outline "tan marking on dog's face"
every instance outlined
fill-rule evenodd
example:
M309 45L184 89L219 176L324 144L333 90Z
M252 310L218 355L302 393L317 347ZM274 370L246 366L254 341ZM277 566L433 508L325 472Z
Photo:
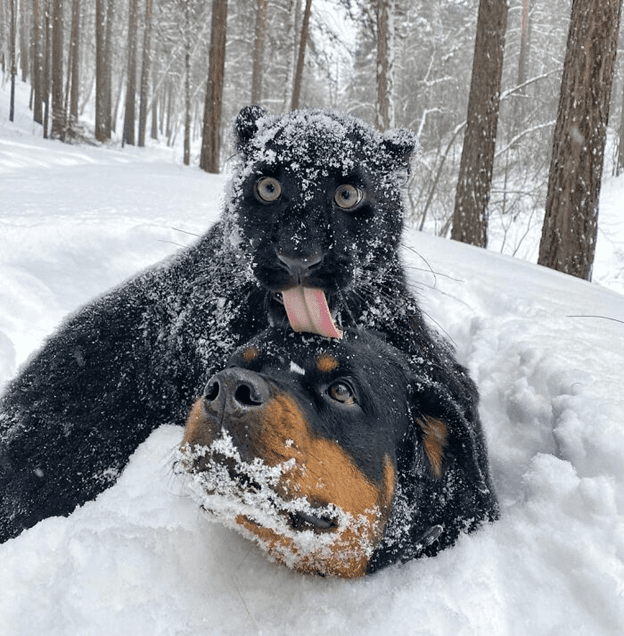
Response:
M439 478L442 476L442 467L444 456L444 450L447 444L448 438L448 428L446 424L440 420L433 418L426 417L417 420L424 434L423 439L424 449L432 469L434 477Z
M330 372L336 369L339 364L337 359L333 356L324 352L323 354L319 355L317 359L317 366L318 370L324 373Z
M199 448L208 447L212 444L217 434L206 415L203 404L204 398L200 397L195 402L187 418L182 441L179 448L185 452L185 448L192 453ZM185 470L192 472L198 472L206 469L206 458L202 455L190 461L184 459Z
M188 444L192 446L196 445L200 446L205 445L207 446L211 444L214 438L207 420L203 405L204 398L199 397L195 402L187 418L182 444Z
M243 360L247 362L251 362L257 358L259 354L258 348L252 345L246 348L242 353Z
M390 457L386 454L384 458L384 479L383 500L385 505L390 505L393 503L396 484L396 477L394 465Z
M322 506L331 503L352 515L356 521L364 521L359 526L343 529L332 544L324 549L301 555L291 539L256 524L243 517L236 521L261 540L269 553L279 561L292 566L300 572L339 576L349 578L365 575L369 557L367 548L377 543L381 538L391 511L395 482L394 469L389 458L385 460L384 483L377 485L370 481L336 442L312 435L303 414L294 400L285 394L275 396L263 415L264 423L260 433L265 462L272 466L294 459L296 467L281 477L277 489L284 498L306 497L310 503Z

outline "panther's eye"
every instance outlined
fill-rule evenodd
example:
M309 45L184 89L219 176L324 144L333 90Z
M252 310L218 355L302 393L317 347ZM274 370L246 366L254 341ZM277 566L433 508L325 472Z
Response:
M255 194L262 202L275 202L281 195L282 190L280 182L276 179L272 177L262 177L256 181L255 188Z
M327 392L332 399L336 401L347 405L351 405L355 404L355 396L351 387L345 381L337 381L328 387Z
M364 194L360 189L348 184L342 184L336 190L334 196L334 200L339 207L343 209L350 209L354 207L362 201Z

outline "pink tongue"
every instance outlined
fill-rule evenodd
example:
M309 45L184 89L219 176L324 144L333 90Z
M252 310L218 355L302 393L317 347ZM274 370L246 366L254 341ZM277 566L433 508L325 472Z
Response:
M336 328L329 310L326 298L323 290L299 285L288 290L282 292L284 305L291 327L298 332L304 332L315 333L325 337L342 338L342 332Z

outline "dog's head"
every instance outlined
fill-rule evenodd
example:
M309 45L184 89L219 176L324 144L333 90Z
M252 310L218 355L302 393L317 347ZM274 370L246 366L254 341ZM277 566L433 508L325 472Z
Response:
M275 325L288 319L293 329L334 337L340 336L332 319L346 326L369 293L371 282L383 282L389 271L398 269L397 251L402 230L404 213L403 192L412 154L417 144L414 134L404 131L393 131L383 135L358 118L325 110L303 110L272 117L259 107L249 107L240 112L234 124L233 133L238 158L230 191L230 208L234 213L238 234L249 250L254 275L269 297L270 314Z
M272 329L250 342L233 356L228 367L211 378L188 418L179 463L190 475L189 481L204 508L254 539L274 558L302 572L349 577L360 576L395 561L413 557L445 535L449 507L455 506L458 497L447 493L448 509L431 510L431 504L443 500L449 474L461 474L465 482L476 481L473 457L465 451L467 428L423 411L419 403L429 388L424 369L411 369L398 351L367 331L347 331L343 340L329 340ZM466 469L457 465L459 459L469 465Z

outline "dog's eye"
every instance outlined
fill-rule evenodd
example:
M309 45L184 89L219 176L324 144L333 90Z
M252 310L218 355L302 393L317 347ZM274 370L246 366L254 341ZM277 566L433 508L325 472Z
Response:
M262 177L256 181L255 188L256 195L262 202L275 202L281 195L282 190L280 182L276 179L271 177Z
M351 405L355 404L355 396L351 387L345 381L338 381L329 386L327 391L329 396L334 400L347 405Z
M334 196L334 200L339 207L343 209L351 209L361 202L364 196L361 190L349 184L345 184L339 186L336 190Z

